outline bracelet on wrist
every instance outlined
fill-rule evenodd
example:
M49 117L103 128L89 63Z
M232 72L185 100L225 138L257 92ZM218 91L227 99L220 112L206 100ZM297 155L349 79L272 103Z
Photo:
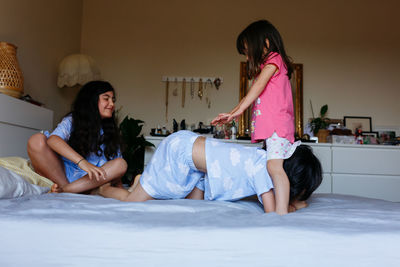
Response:
M80 162L86 159L84 158L83 158L79 160L76 164L79 166Z

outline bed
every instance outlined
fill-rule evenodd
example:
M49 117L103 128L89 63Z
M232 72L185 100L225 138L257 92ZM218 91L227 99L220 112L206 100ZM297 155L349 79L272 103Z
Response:
M328 194L317 194L312 197L309 207L288 215L264 214L261 207L254 201L225 202L219 201L172 200L165 201L157 200L142 203L127 203L95 196L62 193L64 194L41 194L0 200L0 266L307 266L400 266L399 246L400 242L400 203L356 197Z
M0 156L5 158L0 158L0 266L231 266L400 266L399 246L400 242L400 203L366 198L333 194L313 194L309 207L288 215L264 214L259 202L251 200L234 202L185 200L151 201L143 203L127 203L95 196L72 194L47 194L51 182L33 172L26 158L25 144L29 135L51 125L52 113L0 94ZM10 113L16 114L14 121L10 121Z

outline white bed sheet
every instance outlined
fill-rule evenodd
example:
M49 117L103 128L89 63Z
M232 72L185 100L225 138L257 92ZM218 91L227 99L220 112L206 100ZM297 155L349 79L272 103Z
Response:
M400 203L355 197L326 194L317 194L311 199L309 207L286 216L279 216L275 214L264 214L258 203L242 201L238 202L197 201L192 200L150 201L143 203L126 203L100 197L71 194L46 194L7 200L0 200L0 266L231 266L400 266Z

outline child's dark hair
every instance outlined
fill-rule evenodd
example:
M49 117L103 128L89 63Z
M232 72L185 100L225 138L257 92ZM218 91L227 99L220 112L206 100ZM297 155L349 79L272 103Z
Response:
M308 199L314 191L318 188L322 181L322 169L321 164L317 157L314 154L310 146L304 145L299 145L296 149L292 156L288 159L284 160L283 167L289 179L290 185L290 201L295 200L303 201Z
M287 74L290 80L293 69L291 61L285 51L283 41L277 29L267 20L260 20L251 24L240 33L237 39L237 49L239 53L248 56L248 77L251 79L257 76L261 71L260 67L265 61L274 52L278 53L282 58L287 68ZM269 42L269 47L267 47L266 40L267 38ZM264 49L267 49L267 52L264 56Z
M102 119L100 115L98 107L99 95L111 91L115 93L114 89L109 82L102 81L92 81L85 84L80 90L72 106L72 131L68 143L76 152L85 157L92 153L96 153L99 157L102 152L100 147L103 143L105 145L104 154L108 161L109 160L117 155L121 144L118 125L115 118L114 111L111 118ZM100 135L100 130L103 129L103 136Z

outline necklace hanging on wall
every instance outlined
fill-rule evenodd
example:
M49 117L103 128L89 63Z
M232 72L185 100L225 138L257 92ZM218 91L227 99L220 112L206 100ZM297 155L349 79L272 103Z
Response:
M203 94L203 83L201 78L199 80L198 97L201 99L199 100L202 100Z
M187 79L183 78L182 83L182 104L181 102L182 108L184 108L185 100L186 83L186 80Z
M175 87L172 94L174 95L172 96L177 96L178 94L178 80L176 77L174 81Z
M168 103L169 87L169 81L167 78L166 83L166 96L165 103L166 107L165 114L165 119L167 123L168 121Z
M221 79L220 78L216 78L214 81L214 84L217 90L218 90L221 84Z
M190 83L190 87L191 99L194 99L194 89L195 91L194 86L194 82L195 82L193 78L191 78Z
M212 79L208 79L205 84L204 88L206 99L206 103L209 109L210 109L211 105L211 100L209 95L211 90L213 86L213 84L211 80ZM208 90L208 84L210 87L210 90L209 88Z

